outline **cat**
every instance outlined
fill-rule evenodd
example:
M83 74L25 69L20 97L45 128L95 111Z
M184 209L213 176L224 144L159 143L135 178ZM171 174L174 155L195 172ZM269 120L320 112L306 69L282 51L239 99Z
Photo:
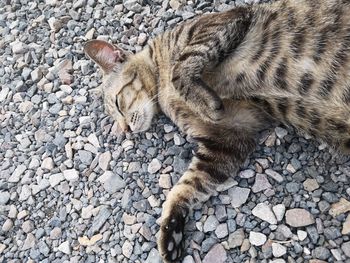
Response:
M350 22L350 1L340 0L283 0L271 3L237 7L225 12L199 16L157 36L141 51L134 55L128 53L116 46L100 40L86 42L85 53L100 66L104 73L102 89L106 111L115 119L124 130L141 133L150 127L152 119L158 111L162 111L184 132L193 138L198 144L198 148L187 170L168 195L163 207L158 248L165 262L178 262L183 256L184 225L189 211L212 196L229 177L235 176L240 166L255 148L257 132L276 121L293 126L328 143L346 154L350 152Z

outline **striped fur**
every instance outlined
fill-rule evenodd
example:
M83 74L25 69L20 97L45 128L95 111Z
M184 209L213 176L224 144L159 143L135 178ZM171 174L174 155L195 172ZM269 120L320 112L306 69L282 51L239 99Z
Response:
M162 223L158 243L161 254L166 262L178 262L182 256L183 233L187 215L191 208L207 199L216 192L217 187L237 172L239 167L254 148L256 132L269 123L269 118L285 123L334 145L345 152L350 152L350 2L343 0L281 0L274 3L239 7L223 13L204 15L184 23L158 36L142 51L135 55L121 54L121 50L106 43L88 44L85 50L88 55L101 66L105 73L102 89L106 110L121 124L135 132L146 130L150 125L150 121L159 109L172 119L180 128L198 142L199 147L188 169L169 194L163 206Z

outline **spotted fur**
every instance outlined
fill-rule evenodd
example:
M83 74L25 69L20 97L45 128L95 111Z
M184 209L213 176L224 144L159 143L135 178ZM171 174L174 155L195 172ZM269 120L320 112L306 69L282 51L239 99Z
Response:
M126 130L128 126L134 133L149 129L151 120L159 108L182 130L197 141L198 149L188 169L168 195L163 207L162 220L158 242L158 247L165 262L178 262L183 255L184 227L188 213L194 207L209 198L230 176L234 176L255 145L256 133L273 119L313 135L346 152L350 152L350 2L343 0L282 0L273 3L240 7L221 13L204 15L179 25L151 40L145 49L134 56L123 52L117 47L101 41L90 41L85 48L86 53L99 64L105 73L102 88L106 109Z

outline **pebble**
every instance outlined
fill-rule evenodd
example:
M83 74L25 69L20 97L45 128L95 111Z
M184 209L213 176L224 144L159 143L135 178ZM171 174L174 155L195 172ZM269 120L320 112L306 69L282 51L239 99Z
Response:
M30 249L34 247L36 242L35 236L31 233L28 233L26 238L21 249L23 251Z
M26 170L28 168L24 165L20 164L21 165L18 165L10 177L9 176L8 182L13 183L18 183L20 181L21 177Z
M223 224L218 225L215 231L216 236L220 239L225 237L228 236L228 228L226 223L221 223Z
M270 169L267 169L265 172L265 173L279 183L282 183L284 181L284 177L282 176L278 173Z
M272 211L270 206L264 203L260 203L255 206L256 207L252 210L252 214L257 217L269 223L270 224L277 224L277 220L274 213Z
M343 222L342 235L345 235L350 234L350 214L349 214L346 219L344 223Z
M251 231L249 234L249 240L252 245L256 246L260 246L264 245L267 240L267 239L266 235L257 232Z
M112 156L110 152L109 151L102 153L99 157L99 167L104 171L106 171L108 168L108 166L112 158Z
M95 217L92 223L92 225L89 231L89 232L93 234L100 230L100 229L104 224L109 217L110 217L111 213L110 209L105 206L102 206L102 208L100 208L98 215Z
M63 170L63 174L64 178L68 181L70 181L74 182L79 180L79 174L77 170L73 169L69 169L64 171Z
M218 263L222 263L226 262L227 258L227 253L223 246L220 244L218 244L212 247L204 258L202 262L205 263L211 263L213 262Z
M10 219L6 219L2 227L2 231L7 232L11 230L13 226L13 221Z
M154 248L152 248L148 255L147 259L146 259L145 263L161 263L163 262L160 256L158 251Z
M272 186L268 180L266 176L267 175L261 174L257 174L256 176L254 186L253 184L252 189L253 193L257 193L263 191L272 187Z
M205 222L204 225L203 229L205 233L210 232L215 230L219 224L219 222L215 216L214 215L210 215Z
M104 188L107 192L112 194L124 188L126 185L125 181L118 175L110 171L107 171L97 179L99 180L97 181L101 182Z
M307 232L306 232L302 230L298 230L297 233L298 238L300 241L304 241L307 237Z
M283 204L280 204L273 206L272 209L275 215L278 222L282 221L284 217L286 209L285 205Z
M170 189L172 187L171 176L168 174L161 174L159 180L159 186L162 188L166 189Z
M0 205L4 205L7 204L10 199L10 193L7 191L2 191L4 192L0 192Z
M244 170L239 173L239 177L246 179L247 179L251 178L255 176L255 171L250 169L246 169L248 170Z
M42 169L46 169L50 171L54 168L54 163L51 157L49 157L45 158L42 162L41 167Z
M244 230L241 228L237 230L229 235L228 240L228 245L229 249L234 249L232 248L240 247L242 244L245 238Z
M98 241L102 240L103 237L102 234L99 234L92 236L90 240L87 236L86 238L86 236L80 237L78 239L79 244L83 246L91 246L95 245Z
M310 225L315 223L315 221L313 216L311 213L304 209L294 208L296 209L293 209L287 210L286 215L286 223L292 227L302 227Z
M343 243L341 247L342 250L345 255L350 258L350 241Z
M71 248L69 242L70 241L65 241L59 245L57 249L63 253L69 255L71 254Z
M51 186L51 187L55 187L56 186L65 179L62 173L58 173L56 174L52 174L49 178L49 182Z
M149 163L148 167L148 171L150 174L154 174L158 172L161 169L162 165L158 159L154 159Z
M309 192L312 192L318 189L319 187L319 185L316 179L308 179L304 181L303 185L305 190Z
M277 136L279 139L283 139L288 133L289 132L285 129L280 127L276 127L275 130L275 132Z
M132 254L133 250L133 246L127 239L122 246L122 251L123 255L127 258L130 258Z
M62 231L60 227L56 227L52 229L50 233L50 239L54 240L56 239L60 239L62 235Z
M329 210L329 214L334 217L338 216L338 215L346 213L350 211L350 202L344 198L341 198L339 202L335 203L331 206L331 209Z
M250 193L250 189L248 188L234 187L228 190L228 195L230 196L231 200L231 205L235 208L241 207L244 203L245 204L248 198Z
M30 220L25 221L22 225L22 229L25 233L29 233L33 231L34 229L34 223Z
M278 258L284 256L287 252L287 248L284 246L278 243L272 243L272 252L274 257Z

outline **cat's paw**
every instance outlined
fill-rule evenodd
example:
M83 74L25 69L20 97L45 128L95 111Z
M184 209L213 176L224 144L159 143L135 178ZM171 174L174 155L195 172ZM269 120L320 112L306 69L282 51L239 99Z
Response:
M160 235L158 241L158 248L162 257L164 260L164 262L171 263L180 262L183 256L183 252L184 246L183 242L185 221L186 219L186 213L183 212L181 208L179 209L174 209L169 217L164 219L161 225Z
M222 101L219 97L213 96L212 99L208 100L207 103L207 104L209 108L206 109L206 113L209 118L214 121L218 121L222 119L224 116L224 106Z

